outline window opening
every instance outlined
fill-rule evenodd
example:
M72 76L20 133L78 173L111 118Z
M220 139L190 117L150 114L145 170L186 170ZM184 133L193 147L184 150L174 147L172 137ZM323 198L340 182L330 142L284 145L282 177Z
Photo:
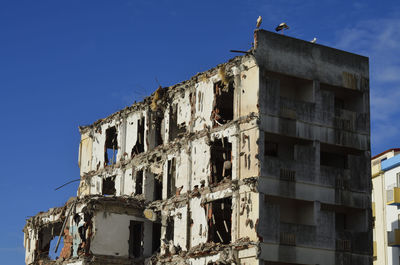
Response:
M152 144L152 148L154 148L158 146L163 144L162 129L163 120L163 116L161 112L157 111L158 112L152 112L151 115L151 120L152 124L151 126L152 132L151 132L154 143Z
M231 207L232 205L231 198L225 198L223 199L217 200L206 204L206 211L208 222L208 242L220 243L225 244L229 244L231 241L231 225L232 211Z
M186 128L183 122L183 124L178 124L178 106L179 105L175 104L169 107L169 141L171 141L178 137L180 135L186 132Z
M162 200L162 183L160 179L158 178L160 177L156 177L154 180L154 200Z
M234 119L233 118L234 92L233 94L234 89L233 82L229 82L229 84L225 84L221 81L214 84L214 104L212 113L211 117L213 121L213 127L221 126Z
M142 256L143 250L142 245L143 247L143 224L142 222L134 221L130 221L130 225L129 227L130 231L129 244L129 251L130 257L137 258Z
M278 143L267 141L265 141L265 152L264 152L266 156L269 156L278 157Z
M165 238L168 241L173 241L174 239L174 217L170 216L167 220L167 224Z
M159 223L153 223L152 243L152 252L159 252L161 240L161 224Z
M140 170L136 172L135 183L135 195L139 195L143 193L143 170Z
M108 128L106 131L105 154L105 164L107 165L111 165L116 163L116 159L118 151L117 133L116 128L115 126Z
M333 153L321 151L320 154L320 165L334 167L345 169L347 168L347 156L343 154Z
M137 120L137 139L136 143L132 149L131 156L134 157L134 156L143 152L144 152L144 136L145 130L144 132L145 123L145 119L143 116L141 119Z
M170 159L172 160L168 160L168 168L167 179L168 183L167 190L167 196L168 198L176 194L175 177L176 179L176 167L175 158Z
M229 142L227 136L222 139L216 139L210 144L211 154L210 160L211 172L211 178L210 183L215 184L221 181L225 178L231 178L232 174L232 163L231 158L232 144Z
M102 194L105 195L114 195L116 194L115 183L115 177L117 176L112 176L103 179Z

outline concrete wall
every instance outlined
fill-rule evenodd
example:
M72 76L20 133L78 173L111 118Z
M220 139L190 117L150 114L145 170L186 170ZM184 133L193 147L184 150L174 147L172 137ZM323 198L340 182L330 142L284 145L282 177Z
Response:
M94 217L94 233L92 237L91 248L91 252L94 254L116 256L129 257L129 241L130 229L129 231L130 221L137 221L144 222L144 229L143 234L144 238L143 253L144 256L150 256L152 253L152 223L147 220L128 215L118 214L103 212L97 212Z

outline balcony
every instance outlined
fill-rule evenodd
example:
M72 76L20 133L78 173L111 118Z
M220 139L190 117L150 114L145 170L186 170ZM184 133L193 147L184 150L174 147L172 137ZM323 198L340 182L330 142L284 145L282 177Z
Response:
M265 156L264 170L263 173L270 176L273 176L282 180L291 181L314 182L315 172L315 167L312 163L308 163L300 161L292 160L285 160L270 156Z
M392 231L387 232L388 244L388 246L395 247L400 247L400 229L395 229Z
M307 224L299 224L283 222L280 222L280 229L279 227L280 236L279 241L281 245L295 246L315 246L317 242L321 242L318 236L316 226Z
M400 188L396 187L392 187L394 188L389 189L386 191L387 199L387 205L400 205Z
M279 115L286 118L297 119L310 122L313 122L315 118L315 103L291 99L283 97L280 97L280 111Z

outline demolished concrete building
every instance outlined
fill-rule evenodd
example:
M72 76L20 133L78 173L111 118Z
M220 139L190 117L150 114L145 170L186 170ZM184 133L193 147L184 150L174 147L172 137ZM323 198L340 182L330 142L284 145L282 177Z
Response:
M254 47L247 53L173 86L158 88L151 96L89 126L80 127L81 138L79 156L81 178L76 197L70 199L63 207L50 209L27 220L25 229L26 264L188 264L195 265L218 264L258 264L273 265L296 264L372 264L372 236L370 164L369 70L368 58L262 30L256 30L254 34ZM62 237L61 252L58 259L49 259L50 242Z

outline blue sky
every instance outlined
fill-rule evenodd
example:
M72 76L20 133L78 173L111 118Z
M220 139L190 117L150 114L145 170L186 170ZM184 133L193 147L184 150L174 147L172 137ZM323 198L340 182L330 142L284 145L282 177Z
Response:
M285 34L301 39L310 40L317 36L317 43L331 46L370 57L370 71L372 134L372 154L378 153L392 147L400 147L397 140L400 130L400 123L396 123L400 108L400 1L283 0L279 1L193 1L67 0L1 0L0 5L0 84L1 136L3 150L0 154L1 167L0 198L2 202L0 250L3 265L24 264L22 229L26 218L48 208L61 205L70 197L76 194L76 183L55 192L54 188L80 176L77 164L79 140L78 126L91 123L129 105L154 91L157 87L156 78L165 86L177 83L227 60L236 54L229 53L230 49L245 50L250 47L257 17L263 16L262 28L272 30L279 23L285 21L291 28Z

